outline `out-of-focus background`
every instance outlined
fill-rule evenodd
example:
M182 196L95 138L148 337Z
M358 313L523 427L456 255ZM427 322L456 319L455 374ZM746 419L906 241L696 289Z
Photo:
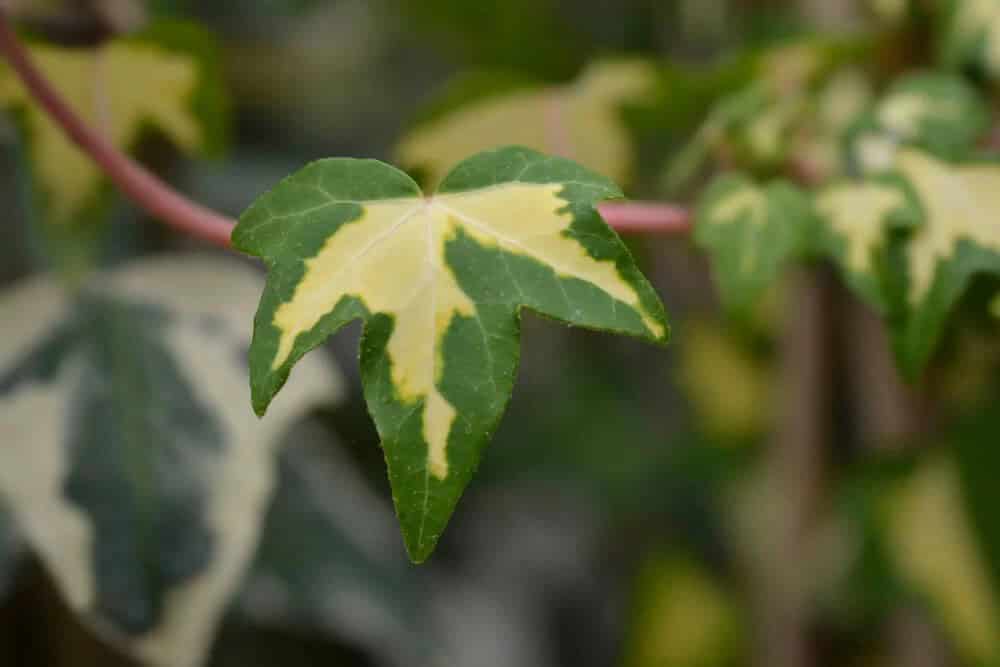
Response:
M46 127L14 103L0 120L0 197L4 203L0 259L0 501L0 665L426 666L501 667L928 666L1000 664L1000 501L997 495L996 320L955 325L929 380L906 387L898 377L880 320L823 264L788 273L738 325L721 314L709 262L685 235L634 235L626 240L667 306L675 334L669 349L559 325L526 313L520 373L511 405L435 555L421 567L408 564L394 518L379 442L363 402L357 366L358 325L341 333L295 375L278 410L259 427L246 408L244 355L263 270L258 265L175 235L105 188L93 195L73 161L43 163ZM814 41L841 44L845 69L861 73L832 95L848 107L881 89L891 68L925 65L929 25L896 28L908 3L855 0L250 0L227 2L109 0L89 3L12 2L31 47L88 48L167 20L197 23L204 37L218 46L210 71L218 86L199 97L218 150L186 151L184 124L168 109L133 148L181 191L235 216L263 191L310 160L330 156L374 157L407 167L429 183L460 158L492 145L521 143L573 157L621 181L630 197L692 204L712 173L743 157L693 143L718 105L754 82L802 66ZM58 80L79 100L134 97L163 108L174 75L114 81L133 61L127 54L93 81L70 75ZM57 284L96 272L139 311L102 297L72 306ZM56 223L61 201L81 188L89 204L63 212L83 223ZM811 156L834 172L838 151L818 142ZM890 45L856 56L873 34ZM773 141L793 131L778 124Z

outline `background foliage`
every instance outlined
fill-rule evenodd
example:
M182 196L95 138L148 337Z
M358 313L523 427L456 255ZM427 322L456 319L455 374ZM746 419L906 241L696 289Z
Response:
M239 5L172 0L71 3L19 0L10 4L40 64L87 119L197 200L235 215L281 178L313 159L331 156L379 157L409 169L430 187L458 160L485 148L512 143L569 157L617 180L630 197L679 201L695 212L693 237L630 237L626 241L670 312L674 344L666 350L525 316L521 367L512 403L432 560L417 569L406 562L378 440L361 396L356 325L303 361L263 422L251 415L245 356L264 273L247 261L195 248L127 204L31 105L7 70L0 72L0 189L7 204L0 267L0 595L0 663L22 665L604 665L702 667L721 665L1000 665L1000 522L997 518L998 304L1000 180L995 134L996 79L1000 74L1000 4L991 0L591 1L252 0ZM794 393L795 362L804 348L818 370Z

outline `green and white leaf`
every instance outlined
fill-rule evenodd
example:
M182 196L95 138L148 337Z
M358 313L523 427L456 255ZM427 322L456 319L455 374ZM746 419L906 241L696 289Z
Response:
M0 495L10 506L29 543L51 573L69 604L93 629L149 665L199 665L210 646L215 629L253 554L262 514L272 488L274 443L287 424L312 401L328 399L337 389L336 378L317 361L302 368L301 381L267 421L258 424L239 396L245 394L246 325L259 292L259 280L246 268L216 259L167 258L140 262L101 277L84 296L68 297L54 280L41 277L11 290L0 301L10 335L0 353L0 405L5 443L0 464Z
M920 211L906 188L890 179L872 180L862 182L842 182L826 188L816 195L815 208L819 223L813 243L818 254L827 257L837 265L847 285L863 300L881 313L888 313L891 299L887 294L885 282L889 264L890 239L897 230L914 226L920 222Z
M762 187L742 175L727 175L719 178L704 192L696 210L693 235L695 244L709 254L721 302L730 315L745 319L767 289L776 283L785 269L806 252L810 234L815 224L811 203L807 196L792 185L782 182L774 182Z
M989 108L976 89L958 75L935 73L917 73L899 79L868 113L861 117L851 130L848 141L852 160L862 173L871 174L885 173L893 168L898 149L905 146L918 147L941 158L960 159L969 156L978 140L988 128L990 123Z
M217 150L225 130L225 108L210 39L200 30L185 24L165 23L155 25L135 37L116 39L96 48L71 48L39 44L30 45L30 56L77 114L121 150L131 150L146 129L153 128L166 137L180 150L191 155ZM46 206L46 219L55 223L67 223L94 205L106 180L97 165L68 139L60 127L36 105L11 69L0 65L0 107L20 109L30 141L29 154Z
M903 149L896 159L896 174L905 180L920 209L920 223L905 246L906 281L905 305L908 315L896 337L897 355L904 371L911 376L917 374L930 359L945 328L948 316L975 276L982 273L1000 274L1000 229L996 224L996 211L1000 210L1000 164L990 162L958 164L943 161L917 149Z
M513 387L519 353L519 320L522 307L568 323L665 342L668 331L662 304L615 233L604 222L594 207L599 201L622 196L615 184L565 159L549 157L526 148L512 147L483 152L459 164L445 178L435 194L427 198L406 174L377 161L332 159L311 164L279 184L244 213L232 237L236 248L265 259L270 273L256 319L250 358L254 410L262 414L302 356L355 318L365 322L360 361L366 400L382 440L397 512L411 559L422 561L430 555L503 412Z
M641 60L598 61L589 65L574 82L560 86L519 88L472 101L418 126L404 138L397 150L399 162L408 167L418 167L425 170L429 183L438 184L452 166L469 155L498 146L516 144L570 158L619 182L627 180L632 172L635 147L621 116L622 106L651 94L657 79L656 66Z

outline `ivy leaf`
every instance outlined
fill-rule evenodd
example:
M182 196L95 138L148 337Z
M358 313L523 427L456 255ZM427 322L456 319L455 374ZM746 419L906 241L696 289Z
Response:
M907 317L896 339L897 354L904 372L913 377L928 362L944 329L947 317L975 275L982 273L1000 274L1000 233L995 226L994 213L1000 205L1000 163L955 164L939 160L917 149L904 149L896 159L896 171L907 183L920 207L921 222L905 246Z
M814 224L811 202L800 190L784 182L775 182L761 187L742 175L726 175L716 180L703 194L696 211L693 234L695 244L710 255L720 298L724 307L732 316L744 319L766 290L776 282L785 268L806 250L808 236Z
M245 212L233 234L234 247L265 259L270 273L256 319L250 361L254 409L261 415L301 357L351 320L365 320L360 362L366 400L382 439L397 511L410 558L419 563L430 555L503 412L513 386L519 351L519 312L524 307L568 323L665 342L668 330L662 305L625 248L595 210L597 201L622 195L613 183L571 162L515 146L481 153L454 167L433 197L424 197L416 183L397 169L376 161L335 159L316 162L285 180Z
M469 155L504 144L516 144L573 158L588 167L619 181L627 180L632 167L634 146L620 114L623 105L649 95L656 81L656 70L653 65L642 61L600 61L590 65L574 82L565 85L540 88L522 88L470 102L417 127L402 142L397 151L399 161L405 165L424 169L430 183L439 183L452 165Z
M831 259L839 268L847 284L861 299L881 313L889 314L891 299L887 296L886 273L889 269L890 237L895 230L916 226L920 220L920 211L906 189L888 179L872 180L864 182L844 182L833 185L820 192L815 198L815 208L819 222L813 243L818 253Z
M153 127L186 154L209 153L219 150L225 135L225 105L211 40L197 28L179 23L161 23L136 36L115 40L96 48L69 48L38 44L30 45L31 57L83 121L99 129L118 149L131 150L146 128ZM5 65L0 70L0 106L23 109L25 128L31 140L29 154L46 204L47 219L55 223L66 223L96 204L105 178L93 161L68 140L60 127L35 105L25 88Z
M195 666L209 649L214 631L251 558L273 477L273 450L278 435L313 400L330 396L333 378L313 363L303 368L301 382L262 425L236 397L245 392L245 350L249 342L245 324L256 301L259 281L247 268L217 260L166 258L137 264L100 277L81 297L71 297L49 279L38 278L3 295L0 306L14 333L0 352L0 422L7 447L0 454L0 495L8 503L27 540L49 570L70 605L94 631L150 665Z
M990 0L947 0L942 4L944 13L943 22L945 33L941 49L941 56L945 63L952 66L972 65L994 77L1000 76L1000 5Z
M898 146L919 147L939 157L953 159L967 157L972 151L978 138L988 129L990 122L989 109L975 88L957 75L933 73L919 73L900 78L869 112L863 115L852 128L848 140L854 162L866 173L879 173L892 170Z

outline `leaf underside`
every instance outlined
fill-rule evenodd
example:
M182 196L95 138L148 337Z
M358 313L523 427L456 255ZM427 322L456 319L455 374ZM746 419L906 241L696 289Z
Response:
M260 198L242 217L233 235L234 247L265 260L270 272L255 323L250 365L254 409L261 415L301 357L354 318L365 320L360 363L366 401L381 437L396 506L408 552L417 563L429 556L478 464L483 447L496 428L512 390L519 356L519 312L524 307L567 323L664 342L669 334L662 305L619 239L597 214L595 203L623 195L613 183L569 161L515 146L481 153L460 164L447 175L433 197L425 197L412 179L393 167L371 160L330 159L309 165Z

